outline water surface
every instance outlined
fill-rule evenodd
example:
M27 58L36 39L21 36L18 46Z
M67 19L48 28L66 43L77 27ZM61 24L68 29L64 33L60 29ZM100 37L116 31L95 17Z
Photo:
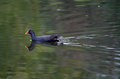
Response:
M47 79L120 79L120 47L120 33L119 28L120 30L120 24L119 20L120 16L119 11L120 13L120 1L116 0L59 0L21 0L19 1L1 0L0 3L0 41L0 79L42 79L40 78ZM60 41L64 44L59 46L50 45L36 44L34 49L32 51L28 51L25 47L31 45L30 36L23 34L30 28L34 30L37 35L60 34L62 37Z

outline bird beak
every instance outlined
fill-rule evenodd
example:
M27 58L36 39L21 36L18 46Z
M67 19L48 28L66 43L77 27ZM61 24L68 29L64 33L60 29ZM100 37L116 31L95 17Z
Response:
M29 29L28 31L24 34L28 34L29 33Z
M26 49L29 50L28 46L25 46Z

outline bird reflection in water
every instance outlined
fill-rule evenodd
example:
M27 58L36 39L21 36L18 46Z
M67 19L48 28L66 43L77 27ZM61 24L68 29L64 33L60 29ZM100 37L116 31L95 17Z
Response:
M36 44L44 45L48 45L57 46L63 45L63 43L58 41L54 42L47 42L35 41L31 41L31 42L30 46L24 46L28 49L27 50L31 51L35 48Z

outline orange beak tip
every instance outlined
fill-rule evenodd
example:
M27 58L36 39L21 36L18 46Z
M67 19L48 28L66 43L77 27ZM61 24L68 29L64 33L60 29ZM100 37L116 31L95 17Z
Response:
M25 46L26 49L29 50L28 46Z
M24 34L28 34L30 32L28 31Z

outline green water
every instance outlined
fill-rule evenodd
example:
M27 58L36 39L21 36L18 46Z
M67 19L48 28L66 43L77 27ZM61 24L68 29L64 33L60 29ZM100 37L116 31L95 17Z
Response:
M120 79L120 23L120 1L118 0L61 0L1 0L0 3L0 79ZM24 34L30 28L35 31L36 35L59 34L64 37L62 38L63 45L58 46L48 45L36 44L34 49L32 51L28 51L25 47L31 45L30 36Z

